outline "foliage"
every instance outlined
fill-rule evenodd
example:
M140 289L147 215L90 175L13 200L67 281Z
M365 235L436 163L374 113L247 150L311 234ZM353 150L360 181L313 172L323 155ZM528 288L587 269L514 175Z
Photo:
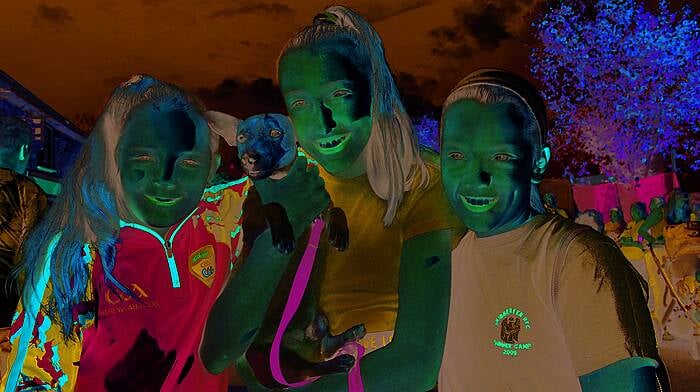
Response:
M597 0L591 5L560 2L548 9L543 16L533 23L539 44L531 49L531 72L544 85L543 93L554 121L550 139L556 152L571 156L578 175L585 174L586 163L594 163L607 175L627 180L644 174L647 165L657 153L667 159L676 156L684 166L692 170L700 169L700 29L696 18L686 6L676 13L669 10L668 0L660 0L658 9L653 12L634 0ZM581 150L582 156L571 155L571 150Z

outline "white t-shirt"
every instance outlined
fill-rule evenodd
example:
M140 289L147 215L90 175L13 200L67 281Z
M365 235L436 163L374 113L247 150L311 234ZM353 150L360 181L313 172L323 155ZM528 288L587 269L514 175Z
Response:
M555 216L541 215L515 230L495 236L479 238L472 232L466 234L452 254L451 301L446 343L438 385L440 392L473 391L580 391L578 377L623 359L656 351L653 330L637 273L611 241L604 236L587 228Z

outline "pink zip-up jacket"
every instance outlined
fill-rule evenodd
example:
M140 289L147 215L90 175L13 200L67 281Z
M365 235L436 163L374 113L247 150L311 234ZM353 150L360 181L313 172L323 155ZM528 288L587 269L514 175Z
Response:
M228 384L227 376L209 374L201 362L198 351L208 314L234 268L242 240L240 221L242 206L251 182L245 178L235 182L207 189L199 206L163 237L146 227L134 223L122 222L116 249L116 260L112 275L133 293L132 298L106 282L102 265L95 251L86 246L85 261L91 266L90 295L94 300L80 306L74 311L81 338L77 341L64 342L58 324L53 324L39 303L21 304L15 316L11 332L12 351L6 375L0 384L0 391L26 391L38 388L65 391L226 391ZM45 305L51 292L51 281L47 268L37 287L37 296Z

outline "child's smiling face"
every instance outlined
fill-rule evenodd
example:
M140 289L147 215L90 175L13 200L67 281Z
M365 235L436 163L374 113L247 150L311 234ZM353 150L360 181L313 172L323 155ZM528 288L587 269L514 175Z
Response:
M280 85L288 111L293 122L298 140L303 149L307 152L332 174L343 176L362 155L371 134L372 120L370 112L371 99L368 80L348 59L332 51L323 52L301 49L288 52L280 62Z
M204 121L194 121L187 112L179 109L161 112L152 105L148 104L134 109L126 125L118 147L117 158L127 206L135 217L143 224L161 233L177 223L194 209L200 200L207 181L213 169L208 130Z
M526 138L522 129L516 124L509 104L482 104L474 100L462 100L450 105L444 116L441 156L442 172L442 181L448 198L454 210L466 226L473 230L481 237L502 233L517 227L531 217L530 196L531 180L533 172L532 146Z

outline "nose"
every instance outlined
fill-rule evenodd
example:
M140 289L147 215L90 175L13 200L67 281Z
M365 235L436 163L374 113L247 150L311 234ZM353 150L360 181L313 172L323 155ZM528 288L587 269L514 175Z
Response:
M241 162L244 168L252 169L261 157L260 156L257 152L253 151L245 151L243 155L241 157Z
M479 172L479 177L481 184L488 186L491 182L491 177L490 173L488 173L482 170L482 171Z
M482 166L478 161L472 160L467 162L463 172L464 179L463 184L469 187L486 187L490 185L492 180L492 175L486 170Z
M167 163L163 174L163 178L164 182L167 182L171 180L173 175L174 169L176 162L176 158L170 158Z
M324 129L326 134L329 134L332 130L332 129L336 127L336 123L333 118L333 114L331 110L327 107L325 103L321 103L320 107L322 120Z
M245 156L244 154L243 162L251 165L255 164L256 160L257 159L253 157L246 154Z

